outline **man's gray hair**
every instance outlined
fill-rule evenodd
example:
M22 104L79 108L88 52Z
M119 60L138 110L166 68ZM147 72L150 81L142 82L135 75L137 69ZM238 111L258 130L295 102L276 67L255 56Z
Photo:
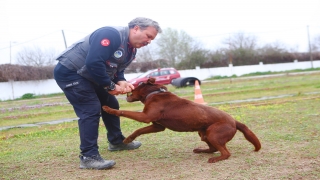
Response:
M146 28L150 26L155 28L159 34L160 32L161 34L162 30L160 26L159 26L158 22L155 21L151 19L143 17L138 17L134 19L128 23L129 29L131 29L135 27L136 26L138 26L142 29L140 30L145 30Z

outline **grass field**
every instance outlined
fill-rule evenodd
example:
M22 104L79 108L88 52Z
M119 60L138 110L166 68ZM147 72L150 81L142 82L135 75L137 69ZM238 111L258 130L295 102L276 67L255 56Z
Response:
M236 135L227 145L232 157L226 160L211 164L207 162L208 158L219 154L193 154L192 149L199 147L206 147L205 143L201 141L196 132L189 132L181 133L168 130L153 134L143 135L137 138L144 144L138 149L133 151L107 152L106 130L100 122L99 139L100 154L105 158L115 160L117 164L111 170L79 170L79 140L77 122L73 122L25 128L16 128L0 131L0 179L117 179L154 180L189 179L196 180L211 179L320 179L320 73L315 73L310 74L290 75L278 77L258 78L240 78L215 80L202 83L201 88L204 99L209 106L213 106L229 113L239 121L245 123L257 136L261 140L262 148L259 152L253 152L254 148L243 136L239 130ZM26 100L0 101L0 127L35 123L76 117L70 105L62 94ZM121 118L121 125L124 135L128 135L138 128L146 126L146 124L139 123L129 119ZM194 87L176 88L169 85L169 90L177 95L190 100L194 98ZM143 110L143 105L139 102L127 103L123 96L118 96L121 109L134 110Z

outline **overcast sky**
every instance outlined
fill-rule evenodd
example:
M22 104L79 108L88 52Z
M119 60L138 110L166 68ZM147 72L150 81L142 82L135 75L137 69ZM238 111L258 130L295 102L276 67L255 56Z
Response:
M249 33L257 37L258 41L262 43L282 42L291 48L296 48L300 51L308 51L308 35L307 26L309 26L310 37L311 41L316 35L320 35L320 0L160 0L156 1L150 0L0 0L0 64L10 63L10 50L11 48L12 63L15 63L15 54L24 47L33 46L52 47L60 51L64 49L62 30L64 31L68 46L69 45L98 28L109 25L116 26L126 26L130 21L136 17L141 16L147 17L157 21L163 29L168 27L179 30L183 30L191 36L201 41L208 48L217 48L221 46L222 40L235 33L240 32Z

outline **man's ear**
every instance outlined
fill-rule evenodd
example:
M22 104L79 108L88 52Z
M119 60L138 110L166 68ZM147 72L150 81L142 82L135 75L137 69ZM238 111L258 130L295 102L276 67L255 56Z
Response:
M137 25L132 28L136 31L140 30L140 27Z

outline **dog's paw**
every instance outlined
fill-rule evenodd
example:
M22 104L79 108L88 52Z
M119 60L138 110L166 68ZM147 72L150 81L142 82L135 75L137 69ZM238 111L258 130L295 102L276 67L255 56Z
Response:
M212 153L218 151L214 149L205 149L197 148L192 151L195 153Z
M215 163L219 161L218 158L209 158L208 161L208 163Z
M216 162L228 159L230 156L230 154L223 154L225 155L222 154L221 156L209 158L208 161L208 163L216 163Z
M108 113L113 115L120 116L122 115L122 112L116 109L113 109L107 106L102 106L103 111L107 112Z
M116 115L117 112L118 111L107 106L102 106L103 111L104 111L110 114Z
M123 143L127 144L133 141L134 139L133 140L130 136L126 138L123 140Z
M220 156L216 157L210 158L208 160L208 163L215 163L219 161L221 161L227 159L228 159L229 156L225 157L226 156Z
M196 153L201 153L202 152L201 149L194 149L193 152Z
M110 107L106 106L102 106L102 108L105 112L109 113L111 109Z

